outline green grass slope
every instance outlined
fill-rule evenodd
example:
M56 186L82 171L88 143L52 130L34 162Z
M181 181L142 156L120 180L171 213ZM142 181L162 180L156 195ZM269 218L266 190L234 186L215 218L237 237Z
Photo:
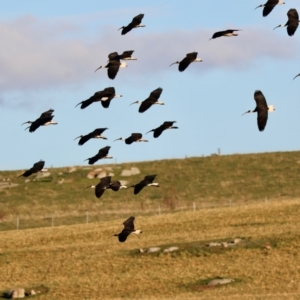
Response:
M26 183L23 177L17 178L24 171L0 171L1 184L9 177L11 184L19 184L10 188L0 188L0 230L9 229L5 221L15 220L16 216L31 220L32 224L28 224L27 227L39 226L35 220L40 219L49 224L49 218L53 215L67 218L62 224L74 223L76 217L80 223L85 221L85 211L89 212L90 221L97 220L96 215L101 214L101 218L109 218L119 213L127 217L137 211L150 212L159 209L171 209L183 207L191 207L195 201L197 208L213 205L218 206L226 205L230 199L233 204L245 204L255 201L264 201L266 197L271 200L294 198L298 197L300 193L299 177L300 159L300 152L279 152L271 153L201 157L120 164L105 164L94 166L83 166L77 167L75 172L69 173L67 168L50 168L51 176L34 182L35 174L30 177L31 181ZM157 174L156 182L161 183L159 188L145 188L139 195L133 195L133 189L122 190L118 192L106 191L100 200L96 198L92 189L83 189L88 186L99 182L98 178L88 179L87 175L90 171L99 168L110 167L114 180L126 180L128 186L139 182L145 175ZM122 170L132 167L140 168L140 174L126 177L120 176ZM56 219L56 225L60 225L60 220ZM71 215L74 220L67 220ZM63 179L63 184L57 183Z

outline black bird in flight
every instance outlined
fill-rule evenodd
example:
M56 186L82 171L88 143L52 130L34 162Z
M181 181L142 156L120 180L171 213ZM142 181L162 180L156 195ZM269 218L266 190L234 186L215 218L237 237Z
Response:
M191 53L187 53L185 58L183 60L174 62L170 66L174 65L175 64L179 64L178 69L181 72L185 70L190 64L190 63L195 62L202 62L202 60L201 58L197 58L197 52L193 52Z
M221 31L217 32L213 34L212 38L209 40L225 36L226 37L238 36L238 34L233 32L236 31L242 31L239 29L227 29L229 30Z
M262 4L256 7L255 9L259 8L260 7L264 7L263 12L263 17L265 17L273 10L276 5L285 4L285 2L277 0L269 0L264 4Z
M147 142L149 141L142 138L142 134L140 133L132 133L130 137L126 138L121 137L121 138L116 139L115 141L120 140L124 140L127 145L128 143L128 145L133 143L134 142Z
M257 112L257 122L259 131L263 131L265 128L267 122L268 116L268 111L271 112L275 111L275 109L273 105L268 106L265 98L263 94L260 90L256 90L254 94L254 98L256 102L256 108L253 110L249 110L243 114L243 115L247 113L252 113Z
M107 176L102 178L101 178L99 183L96 185L92 185L85 188L86 189L91 188L95 188L95 194L97 198L100 198L102 196L106 189L111 189L116 192L123 188L128 188L120 183L120 181L115 181L111 182L111 176Z
M157 89L151 92L148 98L143 101L136 101L130 104L130 105L135 104L140 104L139 111L141 113L145 112L147 110L154 104L164 105L164 103L158 100L163 90L162 88L157 88Z
M135 185L129 186L134 188L134 193L135 195L139 193L144 187L149 186L159 187L159 183L153 183L154 178L155 180L156 175L147 175L142 181Z
M134 28L143 27L145 27L145 25L141 24L141 22L144 16L144 14L140 14L136 16L132 19L132 20L127 26L123 26L117 30L119 30L122 29L121 34L124 35L130 31Z
M114 60L138 60L134 57L132 57L132 55L134 51L135 50L128 50L126 51L125 51L121 54L120 55L116 52L111 53L108 55L109 61Z
M113 87L108 87L101 91L98 91L92 96L90 98L79 103L74 107L76 107L81 104L81 109L83 109L95 102L99 102L99 100L104 108L108 108L112 99L115 98L119 98L123 96L115 93L115 88Z
M106 158L113 158L113 157L108 155L109 149L111 148L110 146L106 146L106 147L100 149L96 155L92 157L85 160L86 162L86 160L90 161L88 163L91 165L98 161L98 160Z
M287 14L288 18L288 20L286 24L281 24L275 27L273 30L279 27L287 27L287 32L289 36L293 36L297 29L300 21L299 22L299 17L298 13L296 9L290 9Z
M104 139L106 140L107 138L101 134L103 133L103 132L109 128L98 128L86 135L81 135L75 138L74 140L80 138L78 145L82 145L88 141L89 140L93 138L100 139L98 138Z
M163 124L158 127L147 132L147 133L152 132L153 132L153 134L154 138L158 138L162 133L164 130L171 129L178 129L178 127L177 126L173 126L174 123L176 123L176 121L165 121Z
M55 125L58 123L52 120L54 116L55 115L52 115L54 111L53 109L49 109L48 111L42 113L39 118L34 121L28 121L23 123L22 125L27 124L31 124L29 127L25 128L25 130L29 128L29 132L33 132L41 126Z
M119 242L125 242L127 238L130 234L139 234L143 232L140 230L135 230L134 227L134 222L135 218L136 217L132 216L131 217L127 219L127 220L123 222L124 228L120 233L112 235L118 237Z
M42 161L36 162L33 166L33 167L28 170L27 170L22 174L19 176L18 177L24 176L22 177L27 177L33 174L33 173L37 173L43 171L41 172L46 172L47 170L48 169L43 169L45 164L45 161L44 161L40 160Z

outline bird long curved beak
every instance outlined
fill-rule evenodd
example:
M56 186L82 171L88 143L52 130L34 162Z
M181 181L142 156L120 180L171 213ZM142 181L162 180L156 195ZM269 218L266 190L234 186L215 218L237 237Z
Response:
M85 188L84 189L92 188L91 187L93 186L89 186Z
M101 69L101 66L94 71L95 72L100 69Z
M118 29L118 31L124 28L125 27L122 27Z
M242 116L246 114L246 113L250 113L249 109L247 112L246 110L246 112L242 114Z
M122 140L122 138L121 138L119 138L113 141Z
M88 159L84 160L84 162L90 159L89 157Z
M28 123L29 121L22 123L21 126Z
M75 140L82 137L82 135L77 137L74 139Z
M296 75L293 79L293 81L296 77L300 76L300 74Z
M255 8L256 9L260 7L262 7L262 5L260 5Z
M139 102L137 101L134 102L129 105L131 106L133 104L137 104Z
M82 102L78 103L75 107L75 108L79 105L83 103L84 102Z
M177 63L178 62L173 62L175 63L172 63L169 67Z
M274 30L279 27L281 27L281 24L279 25L272 29Z
M28 129L29 128L31 127L29 125L28 127L24 129L24 131Z
M154 131L152 130L149 131L145 134L149 134L147 133Z

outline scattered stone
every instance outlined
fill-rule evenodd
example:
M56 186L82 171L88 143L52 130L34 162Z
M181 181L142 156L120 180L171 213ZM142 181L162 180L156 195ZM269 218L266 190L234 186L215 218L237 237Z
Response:
M164 252L171 252L179 250L179 247L175 246L174 246L164 249L163 253Z
M161 248L159 247L151 247L147 249L146 252L148 253L152 253L160 251Z
M1 182L0 185L0 189L7 188L9 188L14 187L20 185L18 184L17 184L9 182Z
M124 169L124 171L123 169L120 175L121 176L131 176L132 175L131 170Z
M227 278L219 278L211 280L207 283L207 286L213 286L227 284L235 281L233 280L235 279Z
M24 298L25 296L25 289L21 288L15 288L17 289L13 289L7 292L6 297L10 299L20 298Z
M28 291L28 296L36 295L36 292L32 289L29 293Z
M124 180L120 180L121 185L122 185L126 186L128 183L128 181Z
M221 243L216 242L212 242L206 245L206 246L210 247L214 247L221 246Z
M243 240L240 238L235 238L234 240L226 242L211 242L205 246L212 247L216 247L221 246L225 248L227 248L229 246L235 246L241 242Z
M46 178L44 177L48 177L52 174L51 173L47 171L45 172L40 172L37 174L35 179Z
M119 175L124 176L130 176L140 174L140 170L136 167L131 167L130 169L126 169L122 170L121 174Z
M105 170L109 171L113 171L113 168L111 167L104 167Z
M75 172L77 169L74 167L69 167L68 170L69 173Z
M139 253L144 253L146 251L144 249L140 248L139 251Z
M61 176L63 175L63 172L59 172L58 175Z
M115 173L110 172L108 175L108 176L112 176L113 178L114 174Z
M222 242L221 245L225 248L226 248L230 245L226 242Z
M102 178L106 176L107 176L107 175L105 171L101 171L96 177L98 178Z
M97 168L99 169L96 169L92 171L91 171L87 174L87 178L92 179L97 178L101 178L106 176L106 172L102 170L104 169L101 168Z
M59 184L62 184L64 182L64 178L62 178L56 182Z
M26 183L30 182L30 179L27 178L27 180L26 178L24 182Z

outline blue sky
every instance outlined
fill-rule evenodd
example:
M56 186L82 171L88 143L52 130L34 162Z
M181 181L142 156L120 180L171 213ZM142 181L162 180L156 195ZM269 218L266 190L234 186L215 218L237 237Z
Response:
M220 148L222 154L290 151L299 150L300 106L300 78L293 79L300 71L300 28L292 38L288 36L285 28L272 29L277 25L286 23L288 9L293 8L300 10L299 0L287 0L285 5L276 6L268 17L262 18L262 8L254 9L264 2L259 0L245 1L236 0L194 1L132 1L63 1L11 1L2 2L0 16L0 37L2 42L0 52L0 123L2 130L0 170L23 169L31 167L33 163L41 159L46 160L46 167L86 165L85 159L94 155L104 146L111 146L110 153L118 163L190 156L210 155ZM133 50L137 61L129 61L127 69L121 69L114 80L109 79L105 70L93 71L107 62L107 54L116 51L120 53L126 50ZM276 111L270 114L265 132L258 132L255 113L241 116L245 111L256 108L253 96L255 90L262 90L269 104L275 105ZM112 100L109 108L105 109L97 102L83 110L75 106L98 91L111 86L115 87L117 93L124 97ZM23 122L36 119L43 111L53 108L57 126L40 127L34 134L24 130ZM166 102L164 106L154 106L140 115L137 105L129 106L134 101L147 99L151 91L159 87L164 88L160 100ZM109 127L105 133L107 141L93 139L81 147L73 139L82 134L86 134L99 127ZM203 62L191 64L184 72L178 72L177 65L169 66L173 62L183 59L186 53L196 51ZM146 27L133 30L123 37L117 29L128 24L139 13L145 13L143 23ZM180 129L166 131L157 139L146 132L157 127L165 121L175 121ZM135 143L129 146L120 141L113 142L116 138L129 136L133 132L141 132L150 143ZM209 40L214 32L228 29L241 29L238 37ZM111 160L102 160L98 164L111 163Z

